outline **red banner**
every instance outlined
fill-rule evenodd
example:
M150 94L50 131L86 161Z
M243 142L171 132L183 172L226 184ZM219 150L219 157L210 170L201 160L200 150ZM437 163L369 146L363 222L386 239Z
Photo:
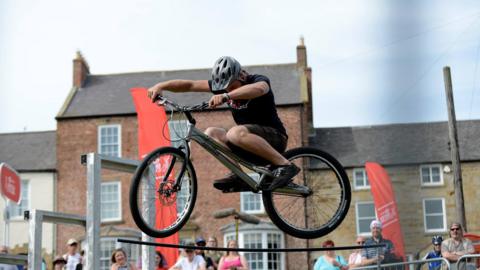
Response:
M131 91L137 113L138 129L138 144L139 158L142 159L149 153L159 147L164 146L170 146L169 138L164 137L169 136L169 132L167 123L167 117L164 108L154 104L147 96L146 88L132 88ZM161 205L157 199L156 204L156 225L160 227L164 227L165 223L171 224L171 221L176 219L176 203L168 206ZM155 249L162 253L168 264L169 268L177 261L178 253L175 249L158 247ZM157 243L179 244L178 232L170 237L156 239ZM163 160L158 160L156 164L157 169L156 174L156 179L163 179L164 171L167 167L162 165L167 161Z
M383 224L382 233L383 237L392 241L394 245L394 251L397 256L405 260L403 237L400 224L396 200L389 176L384 168L377 163L371 162L367 162L365 166L369 181L376 211L378 218Z
M20 178L18 174L15 170L5 163L0 163L0 179L1 187L0 185L1 194L6 198L18 204L20 202L21 186Z

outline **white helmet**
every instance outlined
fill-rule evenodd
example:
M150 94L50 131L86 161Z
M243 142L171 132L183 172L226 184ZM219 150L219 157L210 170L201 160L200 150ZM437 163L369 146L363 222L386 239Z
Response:
M239 78L241 67L240 63L232 57L228 56L223 56L218 59L215 63L212 69L212 92L224 92L231 83Z

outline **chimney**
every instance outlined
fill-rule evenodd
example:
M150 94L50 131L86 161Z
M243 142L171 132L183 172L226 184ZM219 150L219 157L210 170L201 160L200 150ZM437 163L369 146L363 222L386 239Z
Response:
M73 61L73 86L79 88L81 88L83 85L88 74L89 75L90 73L88 64L82 55L80 51L76 51L76 57Z
M306 69L308 65L307 63L307 59L306 48L304 44L304 38L302 35L300 38L300 44L296 47L297 53L297 65L298 67L302 67Z

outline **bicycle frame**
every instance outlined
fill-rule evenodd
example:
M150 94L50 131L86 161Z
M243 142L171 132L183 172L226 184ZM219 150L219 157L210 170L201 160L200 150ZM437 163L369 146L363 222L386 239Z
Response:
M179 148L185 148L186 159L190 161L190 148L189 144L190 140L197 142L200 146L208 152L226 167L239 177L250 187L252 192L258 192L262 190L262 184L266 177L274 177L271 171L266 167L256 165L241 158L230 150L213 139L200 130L195 126L196 122L192 116L191 111L177 105L163 98L160 104L164 104L166 103L179 111L176 113L182 113L188 118L187 129L187 135L182 140L184 145ZM273 193L279 193L297 196L308 196L311 194L311 190L307 187L298 185L294 185L293 187L288 186L276 189ZM186 169L186 162L184 162L182 166L181 171L175 182L175 186L180 189L184 173ZM237 163L256 173L258 173L260 176L258 181L252 178L239 167ZM176 160L173 160L164 178L164 182L167 179Z
M189 155L190 151L188 142L192 140L196 142L226 167L239 177L251 188L252 192L257 192L261 191L261 185L266 177L274 177L269 169L263 166L259 166L245 160L236 155L229 149L219 143L207 135L197 128L192 123L188 123L188 134L184 141L184 145L187 150L187 158L190 159ZM310 191L306 188L301 186L295 187L297 188L287 187L280 188L275 190L275 193L281 193L285 194L306 196L310 194ZM237 163L260 175L259 180L255 180L242 170L236 163ZM179 179L183 179L180 176Z

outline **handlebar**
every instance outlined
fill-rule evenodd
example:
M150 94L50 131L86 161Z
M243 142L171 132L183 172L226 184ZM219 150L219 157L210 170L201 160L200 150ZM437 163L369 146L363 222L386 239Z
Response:
M184 113L188 120L191 124L195 125L196 123L195 119L192 117L191 112L194 111L201 111L206 109L209 108L209 103L204 101L200 104L189 106L182 106L170 100L163 96L156 96L153 101L159 105L166 105L171 107L183 113Z
M171 107L179 111L183 112L200 111L209 108L209 104L205 101L199 104L190 106L182 106L170 100L163 96L156 96L153 101L159 105L166 105Z

